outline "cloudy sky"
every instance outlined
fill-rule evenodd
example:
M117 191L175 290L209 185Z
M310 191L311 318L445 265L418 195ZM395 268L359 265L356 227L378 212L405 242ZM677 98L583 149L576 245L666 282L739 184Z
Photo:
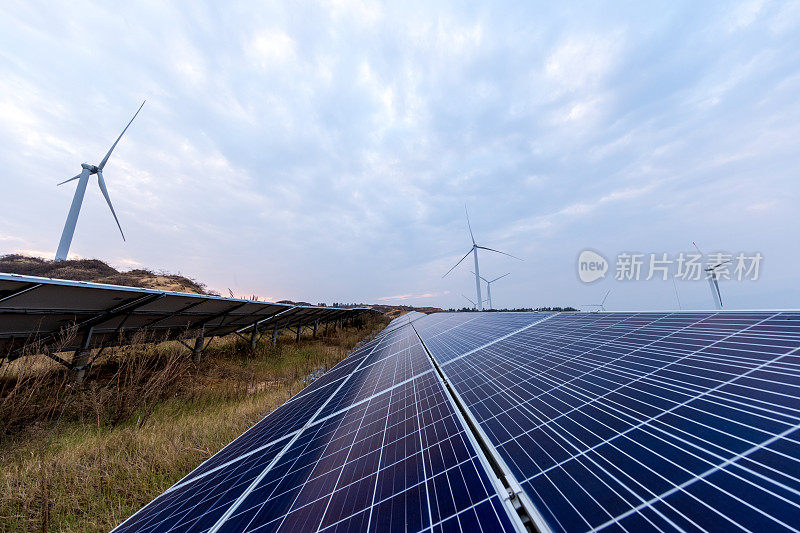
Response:
M711 294L703 281L615 281L616 255L624 251L676 255L696 241L704 252L762 253L759 280L722 282L723 297L730 308L800 308L798 225L800 211L800 2L592 2L442 3L405 1L386 4L338 0L329 2L171 3L2 2L0 17L0 251L53 256L75 187L55 184L80 172L80 162L97 164L143 99L148 101L105 168L105 178L128 241L124 243L92 177L70 254L101 258L121 268L145 267L189 274L221 292L323 302L390 302L458 307L476 293L468 260L442 280L442 276L471 246L463 209L468 204L477 243L518 255L523 261L488 253L480 256L482 275L512 274L493 286L494 306L578 305L597 302L609 288L608 310L675 309L677 287L683 308L709 308ZM588 285L578 280L577 257L586 248L601 252L611 263L605 278Z

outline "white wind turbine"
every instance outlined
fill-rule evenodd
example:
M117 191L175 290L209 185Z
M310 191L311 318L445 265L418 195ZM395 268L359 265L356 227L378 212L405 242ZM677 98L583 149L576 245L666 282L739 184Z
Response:
M489 310L493 309L491 293L491 284L500 279L511 274L507 273L491 280L488 280L482 276L479 277L486 283L487 287L487 299L489 306ZM471 271L471 273L475 273Z
M109 206L123 238L125 240L124 234L110 199L102 172L112 152L145 103L144 101L98 166L82 163L82 172L76 176L58 184L59 185L78 179L79 180L56 253L55 261L66 260L71 243L87 186L89 178L92 174L97 174L98 185Z
M520 260L523 260L510 254L476 244L469 219L467 209L465 204L465 211L472 243L472 248L442 277L444 278L453 270L472 252L474 259L474 270L476 286L477 304L478 311L483 311L483 304L481 294L481 288L480 284L481 278L479 273L478 254L478 249L490 251L511 257Z
M732 262L730 259L726 261L723 261L714 265L710 265L703 270L707 273L707 278L712 295L712 297L716 310L721 310L723 306L716 270L723 265ZM692 244L702 256L703 253L693 240Z
M605 309L604 304L611 291L612 290L607 290L603 298L599 304L585 304L584 307L595 308L595 312L606 312L606 307Z

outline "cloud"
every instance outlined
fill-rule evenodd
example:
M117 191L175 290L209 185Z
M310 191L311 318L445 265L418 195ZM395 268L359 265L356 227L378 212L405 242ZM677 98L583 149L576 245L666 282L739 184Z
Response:
M258 65L263 68L285 64L290 62L296 59L295 41L284 32L280 30L262 30L252 37L248 47L247 51Z
M435 298L446 295L450 293L449 291L442 291L444 292L433 293L411 294L406 294L391 296L385 296L376 298L376 300L381 301L403 301L415 299L426 299Z
M54 184L76 174L81 162L97 163L143 98L149 101L114 152L105 177L128 241L123 242L93 181L87 191L72 248L74 254L186 273L218 290L310 301L378 301L416 302L455 308L475 285L465 265L442 280L441 276L470 244L462 209L467 202L479 241L527 259L522 264L501 256L481 256L481 272L514 273L491 293L501 306L573 305L591 300L569 266L588 242L610 255L626 248L657 252L695 239L729 249L759 249L779 259L759 283L763 291L730 296L731 305L756 307L789 306L800 297L800 289L782 290L799 253L781 242L800 197L796 143L800 130L797 3L743 3L732 8L682 1L665 6L536 6L512 2L486 5L417 4L339 0L316 5L254 2L225 10L210 2L196 2L190 12L165 4L126 4L112 11L100 4L58 5L17 4L3 8L0 61L0 159L4 171L0 208L0 247L52 256L75 188ZM619 308L671 306L655 286L617 292Z

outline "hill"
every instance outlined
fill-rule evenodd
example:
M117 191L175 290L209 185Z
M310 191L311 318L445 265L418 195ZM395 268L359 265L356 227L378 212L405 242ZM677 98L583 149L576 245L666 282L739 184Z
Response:
M57 262L36 257L31 257L15 254L0 256L0 272L77 281L83 281L135 287L201 294L215 294L206 289L205 285L185 276L161 272L157 273L146 269L135 269L121 272L101 260L93 259L68 260Z

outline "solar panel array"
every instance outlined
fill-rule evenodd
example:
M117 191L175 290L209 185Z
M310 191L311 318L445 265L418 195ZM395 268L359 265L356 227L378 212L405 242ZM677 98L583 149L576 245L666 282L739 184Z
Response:
M797 530L800 526L800 312L670 313L471 313L409 314L394 320L383 332L118 527L120 531L459 530L522 530L527 527L558 531L623 530Z
M466 530L513 531L512 519L469 434L447 394L408 319L401 327L384 333L346 358L304 392L287 402L121 525L117 531L337 531Z
M162 340L179 338L199 329L205 337L222 336L237 332L263 331L276 328L293 328L355 317L367 310L302 306L145 289L6 274L0 275L0 356L12 359L31 352L64 351L124 344L137 332L147 331L152 338Z

